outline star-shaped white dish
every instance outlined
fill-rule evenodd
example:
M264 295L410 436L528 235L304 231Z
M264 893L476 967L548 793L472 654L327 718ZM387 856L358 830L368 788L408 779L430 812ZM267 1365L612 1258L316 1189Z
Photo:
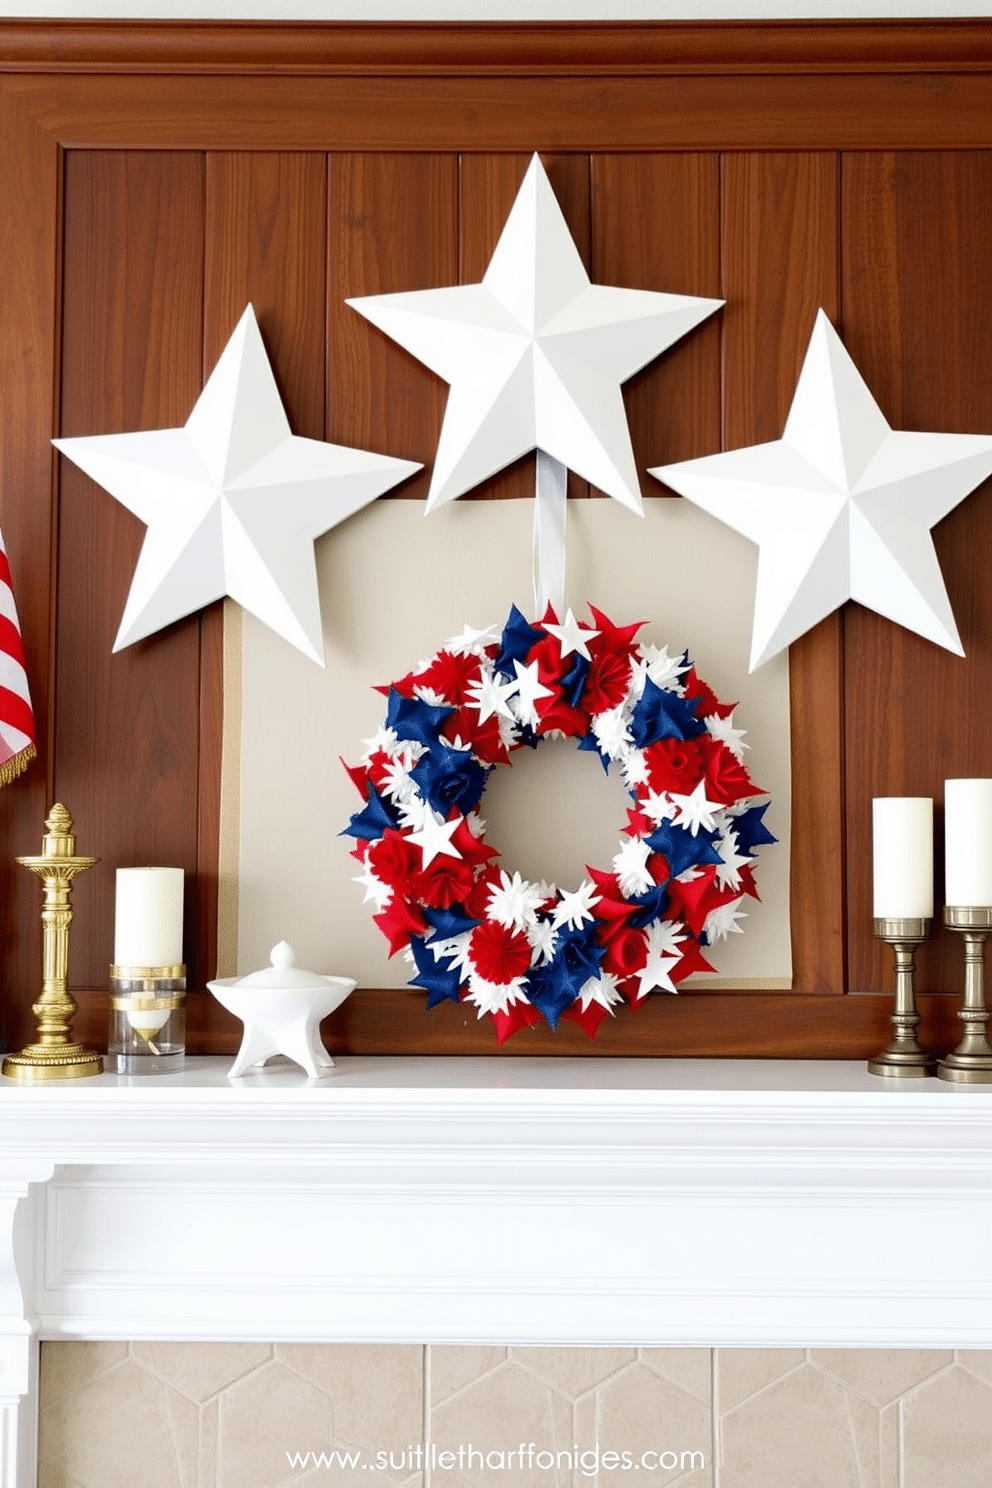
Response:
M720 300L591 284L538 155L534 155L481 283L352 299L347 302L451 385L427 501L428 512L468 491L521 456L537 448L585 478L625 506L640 513L641 499L620 385L719 308Z
M850 598L959 655L964 655L929 530L992 472L992 440L989 436L892 431L825 313L819 311L782 439L652 470L652 475L759 546L750 667L753 671Z
M254 314L249 304L183 428L53 440L56 447L148 526L114 648L116 652L227 594L306 655L323 666L323 641L313 541L421 467L416 463L292 435Z

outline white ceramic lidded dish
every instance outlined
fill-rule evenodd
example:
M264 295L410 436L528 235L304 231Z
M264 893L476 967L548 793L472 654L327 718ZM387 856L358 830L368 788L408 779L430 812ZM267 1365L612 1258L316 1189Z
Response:
M207 982L208 989L221 1004L245 1024L240 1050L228 1075L237 1078L264 1064L268 1058L281 1054L299 1064L311 1078L319 1078L335 1067L320 1038L320 1022L345 1001L357 983L352 978L322 975L296 967L294 949L283 940L272 948L270 966L240 978L227 978Z

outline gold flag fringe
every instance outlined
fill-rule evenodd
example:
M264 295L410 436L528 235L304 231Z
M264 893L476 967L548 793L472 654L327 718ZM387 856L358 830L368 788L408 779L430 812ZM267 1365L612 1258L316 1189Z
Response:
M0 766L0 786L8 784L18 777L36 756L36 749L32 742Z

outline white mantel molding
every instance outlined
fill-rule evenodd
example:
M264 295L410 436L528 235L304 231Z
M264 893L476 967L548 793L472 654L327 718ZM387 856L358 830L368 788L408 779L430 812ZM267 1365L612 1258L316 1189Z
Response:
M818 1062L352 1058L315 1083L287 1064L229 1083L229 1059L193 1059L183 1074L125 1081L111 1076L35 1087L0 1081L0 1479L13 1488L33 1486L37 1339L87 1338L321 1340L671 1345L992 1347L992 1088L874 1079L859 1065Z

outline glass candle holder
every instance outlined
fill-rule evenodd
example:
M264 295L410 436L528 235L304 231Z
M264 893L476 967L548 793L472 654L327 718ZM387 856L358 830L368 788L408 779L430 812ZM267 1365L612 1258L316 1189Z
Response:
M111 1005L106 1070L117 1074L138 1075L176 1072L183 1068L185 1049L185 1003L186 965L155 967L132 967L112 965L110 969Z

